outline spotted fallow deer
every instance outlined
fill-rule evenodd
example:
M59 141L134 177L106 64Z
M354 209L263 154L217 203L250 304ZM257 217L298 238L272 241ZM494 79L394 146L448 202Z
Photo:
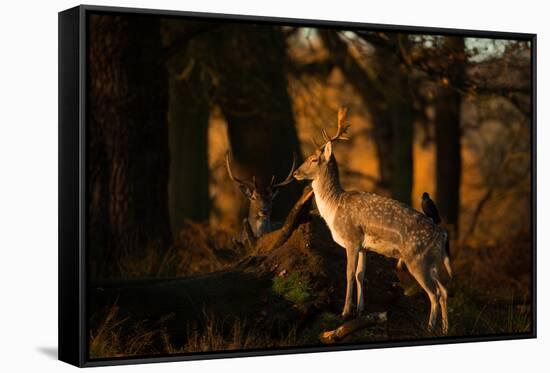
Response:
M336 134L330 137L323 131L326 143L305 160L303 164L293 173L296 180L312 180L312 186L318 211L330 229L333 240L346 250L347 258L346 278L347 282L345 301L342 316L347 319L352 313L352 296L355 282L357 286L357 314L364 310L364 279L366 263L366 251L370 250L383 255L403 260L410 272L427 294L431 303L428 330L434 329L439 313L441 313L443 334L447 334L449 326L447 311L447 291L437 275L442 264L450 276L452 276L450 261L446 246L448 237L446 232L429 218L408 206L395 200L371 193L355 191L345 191L340 185L337 165L332 146L333 141L344 138L349 126L346 121L348 111L342 107L338 114L338 128Z
M240 241L244 243L251 243L263 235L272 231L271 213L273 201L279 192L280 188L287 185L293 181L293 174L296 164L295 154L293 154L293 161L290 172L284 180L275 184L275 176L272 176L270 183L265 187L259 186L254 175L251 181L246 180L235 177L231 169L229 158L229 153L226 153L225 160L228 174L231 180L237 183L241 191L249 200L249 207L248 216L243 221L243 228Z

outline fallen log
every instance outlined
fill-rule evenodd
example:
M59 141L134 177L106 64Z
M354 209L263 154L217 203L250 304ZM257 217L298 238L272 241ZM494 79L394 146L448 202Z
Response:
M309 186L305 188L303 193L299 200L296 203L288 215L282 227L279 231L278 235L273 242L268 251L278 248L286 242L292 233L300 223L303 217L307 215L311 206L311 202L313 194L313 189Z
M329 344L337 342L343 339L347 336L355 332L363 329L370 325L377 324L382 324L387 322L387 312L377 312L368 314L347 322L337 328L333 330L321 333L319 337L320 341L324 344Z

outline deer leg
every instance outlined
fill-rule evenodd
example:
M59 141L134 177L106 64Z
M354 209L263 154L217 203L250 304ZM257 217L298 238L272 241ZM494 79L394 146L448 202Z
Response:
M346 319L350 318L351 314L351 307L353 291L353 284L355 275L355 271L357 266L357 261L359 250L357 247L346 248L347 258L346 281L346 292L345 303L342 315L343 318Z
M444 335L448 335L449 324L448 320L447 303L447 296L448 298L447 290L441 282L437 279L434 281L436 281L438 288L440 292L440 301L439 301L441 309L442 321L442 330Z
M396 266L396 269L400 271L404 270L405 264L403 260L403 259L399 258L401 259L398 259L398 262Z
M418 266L408 266L410 272L414 277L427 294L429 298L431 304L430 313L428 324L428 331L432 332L434 329L437 321L437 317L439 313L440 305L440 291L437 284L435 279L432 276L430 269L422 265Z
M366 250L361 249L358 254L357 266L355 276L357 288L357 315L360 316L364 309L364 279L366 267Z

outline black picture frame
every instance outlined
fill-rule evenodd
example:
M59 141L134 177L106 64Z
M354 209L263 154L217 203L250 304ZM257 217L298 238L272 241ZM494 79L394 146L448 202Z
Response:
M536 295L536 214L537 187L536 162L536 122L537 114L536 77L537 67L536 34L411 26L373 24L349 22L203 13L165 10L82 5L59 12L59 68L58 72L59 92L59 244L58 250L59 270L59 336L59 360L81 367L176 361L241 357L380 348L505 340L535 338L537 334ZM86 167L86 105L87 87L86 76L87 16L94 13L104 13L137 14L168 17L183 17L191 19L226 20L245 22L354 29L409 32L427 34L467 36L523 40L531 42L531 88L531 133L532 145L531 149L532 265L532 329L531 333L466 337L442 337L435 339L420 339L396 342L392 341L353 345L342 345L188 354L163 356L115 358L90 360L87 356L86 299Z

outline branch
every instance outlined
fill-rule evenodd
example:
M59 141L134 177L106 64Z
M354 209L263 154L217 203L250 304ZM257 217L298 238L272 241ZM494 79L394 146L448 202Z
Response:
M321 333L319 337L320 341L324 344L329 344L337 342L343 339L347 336L357 331L365 328L368 326L375 324L381 324L387 322L387 312L376 312L355 319L345 323L339 327L333 330Z
M519 129L514 136L512 136L513 141L509 145L505 153L506 155L497 168L491 180L490 184L482 198L479 201L474 212L472 220L468 229L461 239L461 246L463 246L467 240L473 233L477 225L480 216L482 212L488 201L492 198L494 191L499 184L499 180L497 176L504 172L505 166L509 163L511 150L515 147L520 137L518 135Z
M530 89L514 89L503 87L496 87L492 88L481 88L480 94L484 94L497 96L505 99L513 106L524 116L527 118L531 118L531 112L530 105L527 105L518 98L518 94L524 94L530 96Z
M486 204L491 198L497 183L493 183L488 189L481 199L479 201L473 214L473 218L467 231L464 235L461 241L462 246L473 233L477 224L477 223L482 211Z
M381 182L379 179L371 175L362 173L362 172L357 171L348 169L341 167L340 170L344 176L361 178L373 183L377 187L382 187Z
M355 89L358 94L362 97L364 102L373 102L377 97L382 96L387 97L386 89L380 84L374 71L363 69L350 53L347 45L339 36L338 32L322 29L320 29L319 34L333 62L341 69L347 80Z
M315 61L307 63L297 63L289 59L288 66L288 70L290 74L297 77L305 75L306 76L311 76L324 78L330 74L335 65L331 62L333 61L325 60Z
M305 188L303 193L290 212L285 221L282 228L280 230L278 235L271 246L269 250L270 251L279 247L285 243L299 224L301 219L304 215L308 213L311 206L311 202L313 194L313 189L309 186Z
M203 24L195 25L195 27L191 27L187 28L185 32L177 33L178 37L175 38L172 43L165 48L166 58L168 59L172 57L180 50L186 48L188 43L194 38L203 33L211 31L216 29L222 26L222 23L205 23Z
M355 31L355 34L368 43L375 47L383 48L394 47L396 46L391 39L386 34L381 32L359 31Z

